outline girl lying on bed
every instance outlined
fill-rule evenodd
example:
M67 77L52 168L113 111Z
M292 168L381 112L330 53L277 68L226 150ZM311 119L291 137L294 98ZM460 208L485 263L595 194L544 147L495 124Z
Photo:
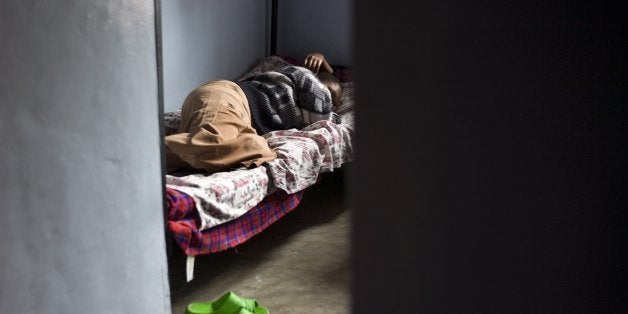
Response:
M292 66L251 76L239 81L219 80L209 82L197 88L188 95L181 110L181 123L179 132L165 137L167 173L188 169L198 169L212 173L241 167L252 168L276 158L276 154L261 135L272 131L303 127L320 120L329 120L340 124L339 117L332 110L334 106L339 104L343 92L341 83L333 74L333 69L321 53L310 53L304 58L303 66Z

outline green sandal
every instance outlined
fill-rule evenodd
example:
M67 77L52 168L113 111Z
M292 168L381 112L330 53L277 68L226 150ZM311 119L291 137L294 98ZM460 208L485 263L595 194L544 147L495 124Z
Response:
M194 302L189 304L186 310L186 314L267 314L269 313L268 309L260 305L254 300L237 296L234 292L229 291L219 298L211 302Z

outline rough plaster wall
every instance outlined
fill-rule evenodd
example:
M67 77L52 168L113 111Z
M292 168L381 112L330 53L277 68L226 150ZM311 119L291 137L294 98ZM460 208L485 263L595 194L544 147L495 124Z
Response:
M268 45L269 1L231 0L178 0L162 1L164 89L164 108L166 112L179 109L188 93L198 86L210 80L221 79L235 79L243 74L261 58L267 54Z
M0 77L0 156L3 166L0 196L2 200L0 230L0 313L170 313L162 208L162 179L160 162L154 12L154 2L149 0L123 1L64 1L6 0L0 2L0 67L3 73Z
M278 53L300 58L309 52L320 51L324 53L332 63L351 66L352 62L352 24L352 0L289 0L287 1L279 1L277 31L277 49Z

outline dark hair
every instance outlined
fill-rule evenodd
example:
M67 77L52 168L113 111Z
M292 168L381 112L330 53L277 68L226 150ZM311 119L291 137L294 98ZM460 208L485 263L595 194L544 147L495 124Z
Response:
M343 93L343 89L339 79L334 75L330 73L326 72L322 72L317 75L320 82L324 84L330 91L332 98L332 102L334 106L339 105Z

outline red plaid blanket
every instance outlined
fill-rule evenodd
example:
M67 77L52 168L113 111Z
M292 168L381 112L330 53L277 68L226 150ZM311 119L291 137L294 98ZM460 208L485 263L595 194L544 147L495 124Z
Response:
M236 219L202 231L198 230L200 219L193 200L190 196L175 189L167 188L166 193L168 212L168 227L174 239L182 249L186 255L199 255L223 251L243 243L266 228L296 207L301 202L303 190L293 194L289 194L280 190L268 196L261 202L242 216Z

